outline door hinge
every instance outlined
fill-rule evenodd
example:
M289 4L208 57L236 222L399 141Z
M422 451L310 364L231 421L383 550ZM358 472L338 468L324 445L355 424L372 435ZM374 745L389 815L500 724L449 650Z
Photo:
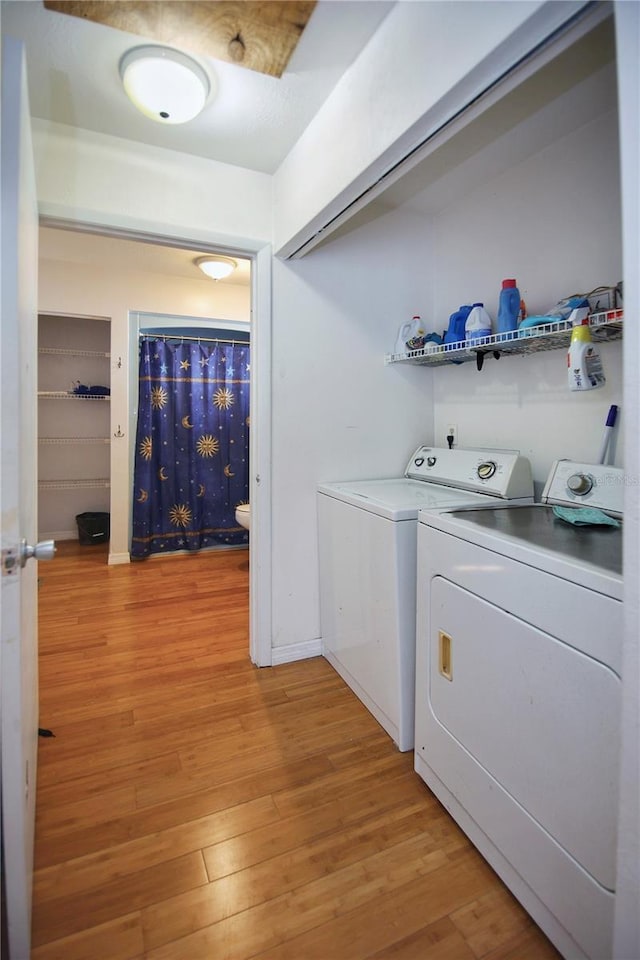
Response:
M15 548L7 548L2 550L2 577L16 575L19 569L19 551Z

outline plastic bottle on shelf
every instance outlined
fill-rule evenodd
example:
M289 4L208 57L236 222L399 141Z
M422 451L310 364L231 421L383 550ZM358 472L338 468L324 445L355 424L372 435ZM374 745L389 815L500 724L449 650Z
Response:
M395 354L407 353L410 349L416 349L408 347L408 341L412 340L417 337L424 336L424 328L420 316L414 315L411 321L408 321L401 325L398 332L395 348Z
M571 391L581 391L594 389L604 386L606 381L600 356L592 341L588 317L586 317L573 327L570 344L567 356L568 376L568 386Z
M466 337L465 327L466 321L472 308L470 304L460 306L460 308L450 316L449 321L448 328L444 335L444 343L450 349L454 349L459 347L463 347Z
M504 279L502 282L502 287L499 298L499 303L497 319L497 333L504 339L509 339L513 336L517 330L521 304L521 300L520 293L516 285L516 279Z
M492 321L482 302L477 302L473 304L465 324L466 342L472 344L481 339L492 335Z
M525 301L521 297L520 303L520 307L518 317L518 325L527 318L527 310Z

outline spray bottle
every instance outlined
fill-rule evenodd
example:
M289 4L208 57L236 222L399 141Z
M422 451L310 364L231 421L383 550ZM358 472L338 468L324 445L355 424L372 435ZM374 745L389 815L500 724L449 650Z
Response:
M606 380L600 355L593 343L590 331L588 317L588 307L581 310L574 310L572 314L574 322L567 358L568 374L568 386L571 391L581 391L594 389L604 386ZM573 315L586 314L581 317Z

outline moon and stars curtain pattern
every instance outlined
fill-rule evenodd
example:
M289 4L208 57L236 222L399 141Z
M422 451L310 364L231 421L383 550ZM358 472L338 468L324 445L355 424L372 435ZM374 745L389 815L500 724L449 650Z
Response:
M248 542L248 532L236 524L235 509L239 504L248 502L249 484L249 379L250 349L248 344L217 342L171 342L158 339L140 341L139 399L134 478L133 529L131 555L138 558L179 550L193 550L220 544L234 545Z

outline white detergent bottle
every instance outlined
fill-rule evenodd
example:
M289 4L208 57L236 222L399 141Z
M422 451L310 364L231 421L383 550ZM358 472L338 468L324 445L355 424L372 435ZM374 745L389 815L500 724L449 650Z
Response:
M395 354L407 353L409 349L406 343L413 338L425 334L420 316L414 315L411 321L404 322L399 329L395 347Z
M567 356L568 376L568 386L571 391L581 391L594 389L604 386L606 381L600 356L592 341L588 320L586 317L573 327L570 344Z
M466 343L474 343L482 338L491 336L492 332L492 322L490 317L484 308L483 303L479 302L473 304L471 311L468 316L465 325Z

